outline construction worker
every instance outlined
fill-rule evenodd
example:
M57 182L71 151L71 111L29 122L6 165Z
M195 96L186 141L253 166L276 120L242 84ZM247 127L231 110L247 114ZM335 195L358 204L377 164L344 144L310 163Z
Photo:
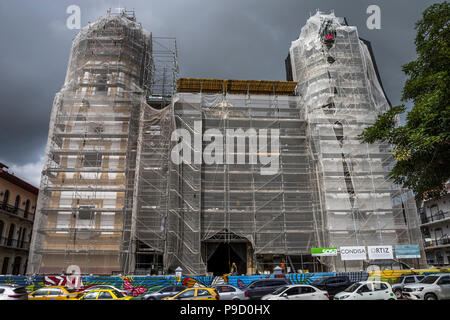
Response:
M231 268L230 273L233 275L237 275L237 266L235 262L233 262Z

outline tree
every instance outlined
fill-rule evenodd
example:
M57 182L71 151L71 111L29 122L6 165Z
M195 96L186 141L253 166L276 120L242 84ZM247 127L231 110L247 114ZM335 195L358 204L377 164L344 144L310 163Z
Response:
M417 59L402 66L402 70L407 76L401 97L402 102L411 101L414 105L406 117L406 123L402 127L396 120L398 116L406 111L405 105L396 106L378 117L377 121L371 126L365 129L359 137L362 142L370 143L379 142L390 143L393 147L393 152L396 162L390 174L395 183L412 190L416 193L416 199L421 200L424 196L437 199L445 193L445 185L450 177L450 115L449 98L450 32L449 28L450 14L449 2L445 2L432 5L425 10L421 19L416 24L417 35L415 40Z

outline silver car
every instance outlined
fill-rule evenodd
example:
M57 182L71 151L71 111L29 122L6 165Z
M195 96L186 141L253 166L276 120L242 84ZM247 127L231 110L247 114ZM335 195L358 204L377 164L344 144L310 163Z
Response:
M329 300L329 296L327 291L324 291L310 285L300 284L294 285L289 285L281 287L270 294L263 296L260 300Z
M403 289L403 296L408 299L415 300L446 300L450 299L450 273L445 273L441 274L427 275L421 282L409 285L406 285Z
M0 300L28 300L28 293L25 287L16 285L12 285L0 284Z
M242 290L238 288L228 284L222 284L218 285L215 285L211 288L215 288L219 294L220 300L248 300L248 297L245 296L245 292Z

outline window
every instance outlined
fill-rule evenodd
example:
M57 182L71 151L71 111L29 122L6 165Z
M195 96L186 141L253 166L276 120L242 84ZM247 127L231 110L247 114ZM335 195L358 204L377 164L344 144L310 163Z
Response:
M372 292L372 290L367 286L369 285L363 285L358 291L358 292L363 293Z
M106 291L103 291L99 293L99 295L98 299L113 299L113 298L110 292Z
M236 290L235 288L228 286L224 286L223 288L223 292L235 292Z
M207 296L211 295L209 291L204 289L197 289L197 296Z
M265 286L264 283L264 281L256 281L249 285L249 288L256 288Z
M78 210L78 214L76 223L76 227L79 228L86 228L91 229L89 228L94 228L95 220L95 211L92 210L95 209L95 206L79 206Z
M8 273L9 261L9 257L5 257L3 261L2 272L2 274L6 274Z
M33 297L45 296L48 295L48 291L50 290L47 289L40 289L36 291L33 295Z
M274 295L278 295L282 293L283 291L287 289L287 287L285 286L283 286L277 289L273 292Z
M24 217L27 218L28 216L29 211L30 207L30 201L29 198L26 202L24 213Z
M7 242L7 246L11 246L13 242L14 233L15 229L15 225L13 224L10 225L10 226Z
M428 284L432 284L440 277L436 276L427 276L420 282L423 283Z
M299 287L294 287L292 288L291 288L284 292L284 294L286 294L288 296L296 295L300 293Z
M116 290L113 290L114 295L118 298L121 298L125 296L120 292Z
M52 296L61 295L63 294L62 290L60 289L50 289L48 295Z
M377 291L383 291L388 289L388 286L386 284L382 283L374 283L374 290Z
M101 167L102 157L101 155L97 154L86 154L83 159L83 167Z
M423 280L425 276L416 276L417 280L419 281Z
M1 240L1 239L3 236L4 222L0 220L0 242Z
M89 300L96 299L98 295L98 291L93 291L95 292L88 292L83 298L83 300Z
M312 293L316 292L315 291L315 289L311 287L305 286L303 287L299 287L300 290L299 290L301 294Z
M0 294L3 294L5 290L5 289L0 288Z
M406 277L404 281L404 283L414 283L415 281L414 277Z
M173 292L174 291L174 287L173 286L169 286L167 287L166 287L160 290L161 293L169 292Z
M17 213L20 205L20 199L21 199L20 195L17 195L16 198L14 207L14 211L12 212Z
M71 220L71 213L67 212L59 212L57 215L56 228L59 229L65 229L70 228Z
M5 209L8 203L9 199L9 190L6 190L4 194L2 206L2 209Z
M443 277L442 276L438 282L438 285L450 284L450 276L444 276Z
M115 213L113 212L102 212L101 215L100 228L103 229L110 230L114 229Z
M195 290L193 289L194 290L189 290L184 292L180 294L179 294L177 298L184 298L193 297L195 294Z
M265 286L269 286L270 287L275 286L286 285L286 283L282 281L266 281Z

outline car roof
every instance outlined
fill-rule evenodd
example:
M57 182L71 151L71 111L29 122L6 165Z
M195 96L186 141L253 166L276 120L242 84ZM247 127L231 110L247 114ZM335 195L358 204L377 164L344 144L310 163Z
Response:
M224 284L217 284L211 285L211 288L215 288L219 286L227 286L232 287L238 289L239 289L239 288L230 284L222 283Z
M94 292L98 291L99 292L104 291L108 291L108 292L112 291L116 291L113 289L92 289L94 290L90 290L86 292L86 294L90 292Z

